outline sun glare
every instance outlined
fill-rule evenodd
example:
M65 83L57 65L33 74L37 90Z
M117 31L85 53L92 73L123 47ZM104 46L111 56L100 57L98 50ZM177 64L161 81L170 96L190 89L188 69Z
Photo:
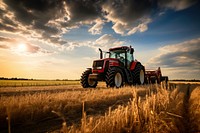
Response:
M27 47L26 44L21 43L21 44L18 45L17 50L19 52L26 52L27 51Z

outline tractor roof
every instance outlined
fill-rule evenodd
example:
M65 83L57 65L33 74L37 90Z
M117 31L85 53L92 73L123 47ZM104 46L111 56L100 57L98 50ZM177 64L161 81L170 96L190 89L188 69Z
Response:
M109 51L120 50L126 50L131 49L131 47L125 46L122 46L118 47L110 48ZM132 47L132 49L133 49L133 48Z

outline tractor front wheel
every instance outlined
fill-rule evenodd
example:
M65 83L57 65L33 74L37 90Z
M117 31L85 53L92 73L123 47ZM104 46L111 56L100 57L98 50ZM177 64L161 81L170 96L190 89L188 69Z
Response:
M123 86L124 78L123 73L121 69L116 67L111 67L113 68L109 68L108 72L107 72L105 81L106 81L107 86L119 88Z
M90 69L87 70L82 73L81 80L81 84L83 88L95 88L97 86L98 82L94 80L89 79L89 74L92 74L92 70Z

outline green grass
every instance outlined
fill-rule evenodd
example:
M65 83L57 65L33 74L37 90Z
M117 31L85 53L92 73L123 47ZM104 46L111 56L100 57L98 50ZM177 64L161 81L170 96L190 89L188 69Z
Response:
M70 80L66 81L62 80L64 81L60 80L0 80L0 87L16 87L31 86L47 86L62 85L75 85L80 84L80 81L74 81Z

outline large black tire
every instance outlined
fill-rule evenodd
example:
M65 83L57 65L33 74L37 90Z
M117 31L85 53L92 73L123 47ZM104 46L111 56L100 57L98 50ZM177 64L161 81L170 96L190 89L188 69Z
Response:
M145 83L145 72L144 68L141 64L137 64L136 67L133 72L133 81L134 79L133 83L135 84L142 85Z
M89 74L92 74L92 70L90 69L87 70L82 73L81 80L81 84L83 88L95 88L97 86L98 82L93 80L94 81L89 80Z
M111 67L113 68L109 68L107 73L105 79L107 86L119 88L123 86L124 84L124 77L123 73L121 69L116 67Z

